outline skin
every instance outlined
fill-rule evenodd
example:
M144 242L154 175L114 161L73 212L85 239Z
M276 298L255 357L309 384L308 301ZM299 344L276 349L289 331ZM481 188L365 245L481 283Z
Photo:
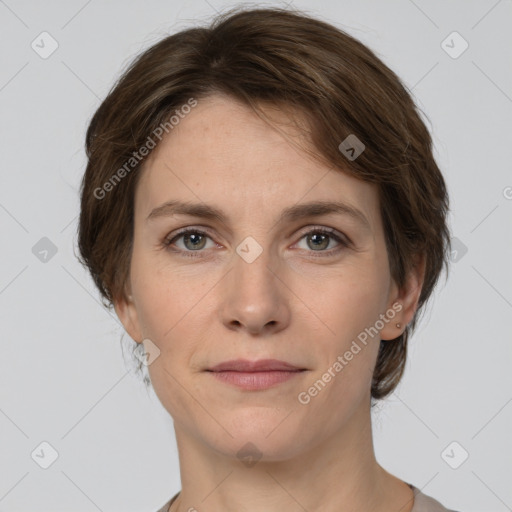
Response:
M115 310L130 336L138 342L149 338L161 353L148 367L154 391L173 419L179 453L182 490L171 511L244 511L253 512L296 511L355 511L410 512L414 495L407 484L385 471L375 460L370 413L370 388L380 340L394 340L415 313L423 279L424 264L418 265L400 290L391 278L376 187L309 157L301 148L308 144L284 112L268 106L264 110L275 122L275 127L259 118L250 108L226 96L216 95L201 100L148 157L135 194L134 239L129 281L124 295L115 301ZM220 381L204 370L220 362L238 358L251 359L276 358L308 370L267 390L246 391ZM298 394L309 389L350 347L353 340L397 302L403 307L308 404L298 403ZM360 210L369 222L367 227L348 215L331 214L280 223L277 218L284 208L300 203L322 200L342 201ZM170 200L207 203L225 211L227 222L175 214L147 220L152 210ZM249 235L261 246L262 253L250 264L237 254L237 246ZM164 242L185 226L208 231L205 239L186 240L183 236L166 247ZM242 463L236 453L250 441L263 457L253 466ZM314 228L330 228L350 242L345 246L332 237L315 244Z

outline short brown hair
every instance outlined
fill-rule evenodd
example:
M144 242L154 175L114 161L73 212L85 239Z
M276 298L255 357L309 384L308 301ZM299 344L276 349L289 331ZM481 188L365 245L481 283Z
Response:
M93 116L86 134L87 167L82 181L78 244L82 263L87 266L108 308L116 298L123 296L130 266L133 230L134 194L142 163L126 171L126 163L170 115L192 98L199 100L213 93L226 94L258 110L258 104L265 102L290 107L305 114L310 128L310 139L320 158L359 179L377 184L392 279L401 287L418 254L425 256L426 264L425 275L416 313L404 332L394 340L381 342L371 390L372 398L381 399L393 391L403 374L409 336L415 328L419 313L432 292L444 266L448 272L450 240L446 219L448 200L445 182L432 154L432 139L409 93L396 75L367 47L339 28L296 10L265 7L261 9L236 9L220 15L207 27L190 28L165 38L138 56L119 79ZM365 143L365 149L355 160L347 159L338 147L350 134ZM124 165L125 171L113 182L114 173Z

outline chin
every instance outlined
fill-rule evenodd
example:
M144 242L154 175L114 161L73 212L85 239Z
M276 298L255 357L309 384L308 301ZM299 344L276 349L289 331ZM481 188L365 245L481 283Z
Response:
M232 416L224 416L223 424L231 436L221 429L224 435L212 435L212 430L201 429L199 434L212 449L228 457L239 458L243 463L246 458L250 460L273 461L284 461L294 457L309 445L313 444L313 439L317 437L309 429L305 430L299 414L294 417L294 413L287 417L292 409L277 411L273 408L253 407L247 407L242 410L233 411ZM311 439L305 437L306 433Z
M275 462L291 460L304 450L304 445L303 441L299 441L291 434L279 435L266 437L266 434L260 436L244 435L244 432L239 432L235 438L231 439L224 439L221 443L215 442L210 445L213 450L229 458L236 459L250 467L256 462Z

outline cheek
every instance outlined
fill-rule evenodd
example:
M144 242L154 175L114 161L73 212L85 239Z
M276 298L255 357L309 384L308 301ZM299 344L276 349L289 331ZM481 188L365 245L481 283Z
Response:
M386 282L373 266L345 268L334 278L323 283L324 294L318 294L318 299L312 307L321 319L321 322L315 319L315 325L320 325L315 337L315 342L310 345L314 358L318 363L303 391L302 402L297 396L297 401L305 408L304 413L320 429L319 422L326 431L333 431L351 416L361 403L369 397L373 373L380 344L380 336L374 327L386 305ZM330 411L326 420L326 411Z
M318 437L329 437L349 423L354 420L354 415L365 414L369 407L373 369L377 353L373 344L364 348L349 361L344 364L338 361L339 367L332 360L330 365L311 377L307 387L296 397L298 410L301 420L301 428L315 432ZM359 425L364 424L364 417L361 422L355 421Z
M206 280L195 277L185 268L180 270L175 267L164 266L155 258L145 254L139 255L135 251L132 261L131 276L133 292L137 299L137 313L143 335L151 339L157 340L162 347L168 346L176 338L176 334L188 324L193 323L200 323L201 304L203 304L203 298L211 287Z
M316 340L309 345L314 358L318 363L308 382L308 388L303 389L310 404L300 406L311 407L308 413L320 417L326 409L332 410L332 426L350 416L351 412L370 392L373 372L380 345L380 334L375 327L381 313L385 312L387 293L387 282L388 276L376 262L369 257L366 261L361 261L345 266L329 279L317 279L316 282L322 284L322 293L310 293L308 304L316 315L307 314L312 321L307 328Z
M190 397L190 393L199 396L200 390L195 388L195 382L190 380L190 367L195 353L200 351L204 338L201 325L212 325L203 316L206 312L204 308L208 297L204 297L208 289L203 281L184 275L174 269L160 269L151 264L144 264L143 260L133 260L132 287L137 300L137 313L143 336L154 342L160 350L160 355L147 367L154 392L172 417L194 418L197 414L194 402Z
M325 270L295 283L294 291L298 297L304 297L304 303L309 307L304 309L310 321L309 326L314 328L317 333L323 335L321 339L327 340L326 345L335 347L337 351L341 350L362 332L366 328L373 326L385 309L387 302L388 276L375 261L369 257L342 267L335 273L330 269L328 274ZM310 286L314 283L315 287Z

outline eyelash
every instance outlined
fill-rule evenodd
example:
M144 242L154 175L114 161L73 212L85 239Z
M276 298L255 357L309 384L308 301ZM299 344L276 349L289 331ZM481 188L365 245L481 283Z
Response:
M162 244L169 252L178 253L184 257L197 258L201 258L204 250L193 251L180 249L176 250L170 248L175 241L187 234L197 234L211 238L209 234L201 229L191 228L184 228L184 229L175 234L172 238L165 238ZM316 227L302 234L299 241L309 235L316 234L322 234L327 235L341 245L333 249L321 251L307 251L313 253L317 252L321 253L312 257L326 257L331 256L348 247L349 243L341 237L337 235L335 230L323 227Z

